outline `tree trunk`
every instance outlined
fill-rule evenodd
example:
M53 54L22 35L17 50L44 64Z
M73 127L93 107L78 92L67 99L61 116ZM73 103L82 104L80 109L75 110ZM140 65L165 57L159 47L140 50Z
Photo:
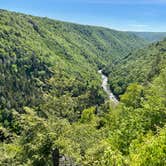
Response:
M52 154L53 166L59 166L59 149L55 148L57 149L53 149Z

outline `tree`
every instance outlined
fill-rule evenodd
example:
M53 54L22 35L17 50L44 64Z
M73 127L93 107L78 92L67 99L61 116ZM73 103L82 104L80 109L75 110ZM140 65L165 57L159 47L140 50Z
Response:
M128 108L129 107L137 108L141 106L141 101L144 96L143 86L142 88L142 86L135 83L136 84L131 84L127 89L125 94L121 96L121 102L125 104Z

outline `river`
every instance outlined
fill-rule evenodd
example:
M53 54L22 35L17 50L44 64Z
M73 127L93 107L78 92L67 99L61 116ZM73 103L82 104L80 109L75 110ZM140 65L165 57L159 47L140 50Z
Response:
M102 87L104 91L108 94L110 100L114 102L116 104L119 102L115 96L111 91L108 85L108 77L102 73L102 70L100 70L97 72L101 74L102 82Z

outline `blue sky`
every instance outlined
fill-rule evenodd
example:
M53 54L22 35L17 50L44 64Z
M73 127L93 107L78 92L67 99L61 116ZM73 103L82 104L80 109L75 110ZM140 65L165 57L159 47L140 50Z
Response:
M157 32L161 31L166 32L166 0L1 0L0 4L0 8L34 15L39 16L45 16L56 19L66 21L78 23L83 24L94 25L107 27L119 30L140 31L157 31Z

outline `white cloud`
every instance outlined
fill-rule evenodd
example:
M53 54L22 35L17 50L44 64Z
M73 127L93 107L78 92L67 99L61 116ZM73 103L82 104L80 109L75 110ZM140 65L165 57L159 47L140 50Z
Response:
M141 28L150 27L149 25L143 24L130 24L129 27Z

